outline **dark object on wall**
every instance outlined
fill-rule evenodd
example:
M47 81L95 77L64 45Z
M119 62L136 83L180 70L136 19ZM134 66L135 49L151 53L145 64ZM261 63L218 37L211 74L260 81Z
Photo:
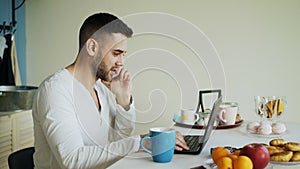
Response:
M25 0L23 0L21 4L16 7L15 6L15 0L12 0L11 10L12 12L12 20L9 25L4 24L7 22L3 22L3 25L0 25L0 32L4 31L2 32L4 32L3 35L4 33L5 35L5 31L13 32L11 31L13 30L14 33L16 31L14 30L13 29L16 26L17 22L15 18L16 18L15 15L15 11L21 7L25 2Z
M8 34L4 36L6 40L7 48L4 50L3 59L0 58L0 85L15 85L15 81L12 66L11 52L12 42L12 34Z

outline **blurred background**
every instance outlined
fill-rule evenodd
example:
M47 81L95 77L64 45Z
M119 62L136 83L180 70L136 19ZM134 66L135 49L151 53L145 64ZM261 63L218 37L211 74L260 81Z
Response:
M23 13L19 14L17 33L23 24L24 30L23 34L26 38L21 44L17 44L17 48L25 48L18 53L19 61L22 83L28 85L38 85L48 76L60 69L73 62L78 52L78 35L79 29L85 18L96 12L108 12L116 15L122 19L134 30L135 34L129 41L128 52L125 57L126 68L131 72L133 79L133 94L137 111L137 133L147 132L150 127L161 126L169 126L173 124L172 118L174 114L179 114L181 108L196 108L198 99L198 90L221 89L225 101L234 101L239 103L240 107L239 112L244 120L251 121L259 119L254 110L254 96L261 95L272 95L285 96L287 101L287 108L281 119L286 122L299 121L300 117L298 106L300 80L299 76L300 48L300 0L287 0L245 1L233 0L221 1L217 0L207 1L201 0L197 1L193 0L178 1L170 0L161 1L157 0L150 1L128 0L124 1L112 0L50 0L26 0ZM1 0L1 23L5 5L5 0Z

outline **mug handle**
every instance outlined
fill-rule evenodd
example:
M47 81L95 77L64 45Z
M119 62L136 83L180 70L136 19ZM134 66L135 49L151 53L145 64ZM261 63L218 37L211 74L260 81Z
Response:
M221 122L226 123L228 121L223 118L223 114L227 111L224 109L222 109L219 114L219 120L220 118Z
M195 113L196 118L194 122L194 123L198 121L200 117L199 118L199 114Z
M150 154L152 154L152 151L144 147L143 143L144 139L149 139L150 143L151 141L151 137L149 136L144 136L141 140L140 142L141 148L145 151Z

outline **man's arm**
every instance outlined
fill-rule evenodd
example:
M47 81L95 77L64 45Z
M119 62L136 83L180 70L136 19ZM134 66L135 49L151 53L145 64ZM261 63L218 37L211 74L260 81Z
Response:
M37 113L36 117L43 131L43 133L51 150L51 152L62 168L104 168L110 165L129 153L132 152L137 151L139 147L139 137L130 137L101 146L95 144L89 145L85 145L79 123L74 109L74 105L71 93L69 96L66 92L67 89L63 87L55 88L57 89L48 91L49 87L45 88L41 87L42 93L39 93L39 98L37 101L38 108L34 111Z
M131 102L131 80L129 72L125 68L121 68L119 73L118 76L114 77L111 82L110 85L110 90L115 94L117 103L123 107L126 111L129 110Z

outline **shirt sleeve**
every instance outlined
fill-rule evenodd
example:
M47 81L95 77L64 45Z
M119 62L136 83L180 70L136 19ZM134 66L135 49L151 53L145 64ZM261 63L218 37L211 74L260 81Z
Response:
M98 91L101 91L101 94L106 96L109 107L110 123L110 130L109 141L116 141L133 135L135 130L136 114L133 97L131 97L129 110L126 111L122 106L118 104L116 100L116 96L99 80L97 84Z
M39 123L35 123L40 126L47 143L51 151L61 168L106 168L129 153L138 151L140 138L139 136L123 137L103 146L93 145L85 145L82 138L80 128L74 111L74 107L71 94L65 91L69 91L63 86L58 86L52 87L42 86L38 94L36 110L32 111L37 114L33 115ZM118 127L120 123L125 123L125 121L121 120L116 123ZM122 111L118 112L121 114L126 113ZM122 125L120 125L120 129L122 129Z
M120 105L116 103L116 107L111 110L116 112L110 114L115 114L115 116L110 118L113 120L112 121L111 123L113 127L111 129L111 135L109 135L109 139L112 141L115 141L124 138L128 137L134 134L135 128L136 114L134 104L134 102L132 102L130 106L130 109L127 111Z

